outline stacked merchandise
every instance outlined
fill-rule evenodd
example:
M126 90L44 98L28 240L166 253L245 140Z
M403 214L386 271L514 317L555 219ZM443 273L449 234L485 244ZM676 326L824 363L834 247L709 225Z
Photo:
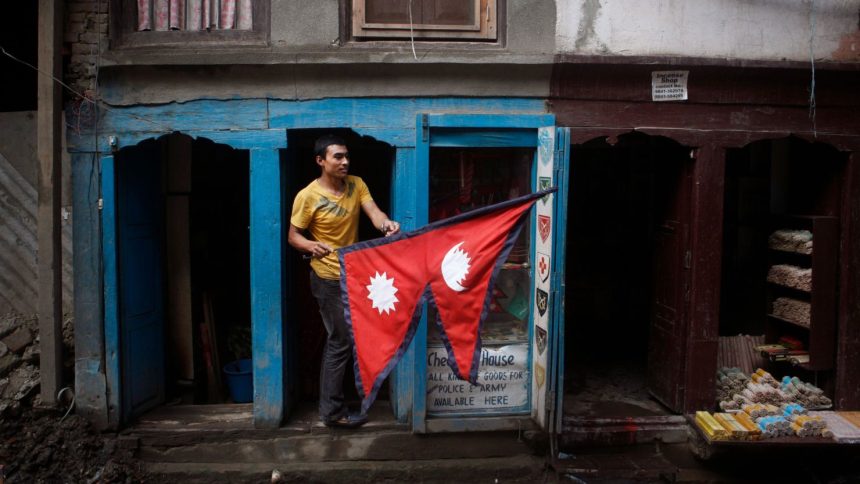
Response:
M830 399L823 394L823 390L809 383L804 382L796 377L784 376L780 383L780 389L792 400L810 409L818 409L830 407L832 403Z
M806 292L811 292L812 286L812 268L804 268L788 264L778 264L770 267L767 277L767 281L783 286Z
M811 416L819 418L823 421L835 440L841 443L848 443L855 444L860 443L860 421L855 422L852 414L856 414L856 412L815 411L810 413Z
M719 406L725 413L696 412L696 423L711 440L755 440L794 435L800 437L833 437L833 433L827 428L827 422L820 415L809 415L808 408L825 408L830 406L831 402L820 389L795 377L786 376L779 382L768 372L760 368L749 377L736 368L721 368L717 374Z
M813 234L807 230L776 230L770 236L768 242L768 246L772 249L809 255L812 254L813 246Z
M773 301L772 310L772 315L777 317L797 324L809 328L811 319L811 305L808 301L803 301L787 297L778 297Z
M762 356L772 361L787 361L795 365L809 363L809 352L804 347L803 343L799 340L790 336L781 336L776 344L766 344L755 347L756 350L760 352Z

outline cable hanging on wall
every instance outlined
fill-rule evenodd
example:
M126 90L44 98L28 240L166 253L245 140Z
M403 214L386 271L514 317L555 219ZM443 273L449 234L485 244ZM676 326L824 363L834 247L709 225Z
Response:
M810 0L810 9L809 20L810 24L809 47L811 71L810 92L808 104L809 104L809 116L812 122L813 132L813 136L817 139L816 112L816 87L815 68L814 45L814 40L816 32L815 0Z
M408 10L410 25L410 37L411 47L414 59L418 60L415 48L414 37L414 27L412 9L412 0L408 0Z

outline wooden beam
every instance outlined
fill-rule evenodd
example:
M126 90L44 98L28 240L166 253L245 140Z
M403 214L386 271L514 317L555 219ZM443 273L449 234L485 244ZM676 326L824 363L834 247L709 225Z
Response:
M579 100L555 99L550 102L550 110L556 114L558 126L577 127L645 129L658 128L682 128L690 130L724 131L737 133L739 138L757 132L761 132L772 137L780 137L786 133L813 133L813 126L807 107L787 106L765 106L681 103L656 103L648 101L628 101L587 99ZM856 116L857 107L843 106L817 109L815 137L825 134L856 135L860 130L860 117Z
M38 195L38 312L40 332L40 362L41 400L46 405L56 405L58 391L62 384L62 275L61 252L61 220L60 216L61 200L61 86L48 76L61 77L62 4L61 0L40 0L38 19L38 66L43 75L38 76L37 149L39 164Z
M281 169L278 150L251 150L250 155L250 268L251 294L254 408L254 426L258 428L277 428L283 419L285 406L284 351L285 344L283 321L283 264L281 190Z
M849 154L843 178L841 228L840 275L839 279L840 295L838 309L838 325L836 369L836 384L835 407L840 410L856 409L860 404L860 306L857 302L860 298L860 154L856 151Z
M99 161L96 154L72 154L73 213L74 302L75 374L75 412L91 421L99 429L108 428L107 405L107 394L104 359L103 292L101 269L102 256L100 238L100 216L98 201L100 196Z

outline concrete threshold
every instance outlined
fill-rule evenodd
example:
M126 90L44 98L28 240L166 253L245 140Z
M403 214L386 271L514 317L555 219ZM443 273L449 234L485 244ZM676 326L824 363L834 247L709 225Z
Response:
M556 482L555 476L547 467L542 457L519 455L521 456L472 459L434 459L415 461L404 460L392 461L360 461L334 462L324 464L292 462L224 463L147 463L146 470L154 477L169 482L195 483L200 482L231 482L242 483L277 482L271 478L276 469L282 482L337 483L417 482L431 483L474 482L497 483L523 483Z
M629 445L647 443L657 441L664 443L682 443L688 441L689 431L688 423L683 416L675 415L668 416L608 417L587 417L565 416L563 420L563 429L560 442L563 447L576 447L594 445Z

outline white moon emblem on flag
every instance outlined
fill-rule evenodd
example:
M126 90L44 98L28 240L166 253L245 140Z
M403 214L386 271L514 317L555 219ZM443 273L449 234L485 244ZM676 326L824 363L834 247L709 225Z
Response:
M441 271L445 282L449 288L457 292L460 292L466 289L461 284L469 272L471 259L467 253L459 248L465 242L460 242L452 247L446 254L443 259L441 266Z

